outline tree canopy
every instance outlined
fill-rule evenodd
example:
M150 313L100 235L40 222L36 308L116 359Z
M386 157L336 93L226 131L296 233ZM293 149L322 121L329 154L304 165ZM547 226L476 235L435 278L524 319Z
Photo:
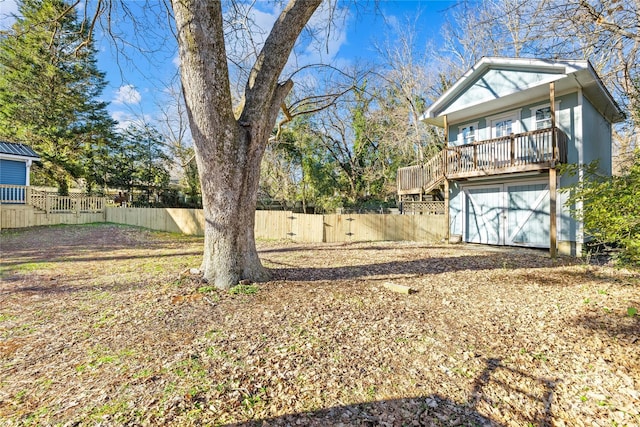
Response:
M77 12L62 0L22 0L19 4L19 16L10 31L0 37L0 137L29 145L41 156L43 163L34 181L42 183L55 182L63 194L67 191L69 179L84 178L89 190L96 184L103 185L106 156L113 141L115 123L110 117L106 109L107 104L98 99L106 84L105 75L97 69L94 42L87 23L78 18Z

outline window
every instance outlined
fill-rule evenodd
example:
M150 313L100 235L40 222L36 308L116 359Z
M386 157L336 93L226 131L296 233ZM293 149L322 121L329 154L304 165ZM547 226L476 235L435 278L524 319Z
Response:
M542 129L551 128L551 112L550 107L543 107L535 110L535 130Z
M508 136L513 132L513 119L505 119L503 120L499 120L494 123L495 133L495 137L499 137Z
M551 128L551 111L550 104L544 104L535 106L530 109L531 113L530 130L534 130L545 129ZM559 117L559 109L561 100L556 100L556 122Z
M519 109L514 111L506 112L493 116L487 117L487 124L490 125L490 138L502 138L510 136L512 134L516 134L520 132L520 122L521 110Z
M474 142L475 140L475 130L474 126L471 125L466 127L462 129L463 141L464 144L470 144Z
M459 140L460 144L472 144L477 140L478 124L477 122L475 123L469 124L459 127Z

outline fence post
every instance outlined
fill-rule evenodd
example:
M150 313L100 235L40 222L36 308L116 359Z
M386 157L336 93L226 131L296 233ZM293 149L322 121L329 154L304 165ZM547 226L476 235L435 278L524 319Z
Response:
M46 214L49 214L51 211L51 206L50 195L47 193L45 193L45 210Z
M28 205L32 205L31 200L31 188L30 186L26 186L25 193L25 198L24 203Z

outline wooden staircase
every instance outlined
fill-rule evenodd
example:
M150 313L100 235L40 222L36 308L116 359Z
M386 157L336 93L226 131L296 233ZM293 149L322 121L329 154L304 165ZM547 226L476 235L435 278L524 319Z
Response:
M440 188L444 183L445 178L444 157L445 151L440 151L424 164L401 168L398 171L397 179L398 185L398 193L400 196L418 194L428 194L435 190Z

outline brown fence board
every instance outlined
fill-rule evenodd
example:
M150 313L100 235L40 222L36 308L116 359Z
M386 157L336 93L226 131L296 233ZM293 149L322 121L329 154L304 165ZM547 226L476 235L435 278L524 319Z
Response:
M435 242L445 238L445 215L352 214L313 215L293 213L288 211L256 211L255 222L255 235L257 239L280 240L289 240L314 243L333 242L379 241L383 240L396 241L406 240ZM80 224L94 222L108 222L142 227L155 230L194 235L204 235L204 216L202 210L169 208L147 208L107 207L103 213L67 213L45 214L27 206L13 207L9 205L1 205L0 214L2 228L20 228L32 226L63 224Z
M55 225L60 224L82 224L100 222L105 222L105 212L91 213L53 213L47 214L30 206L22 205L10 205L4 204L0 206L0 229L8 229Z

